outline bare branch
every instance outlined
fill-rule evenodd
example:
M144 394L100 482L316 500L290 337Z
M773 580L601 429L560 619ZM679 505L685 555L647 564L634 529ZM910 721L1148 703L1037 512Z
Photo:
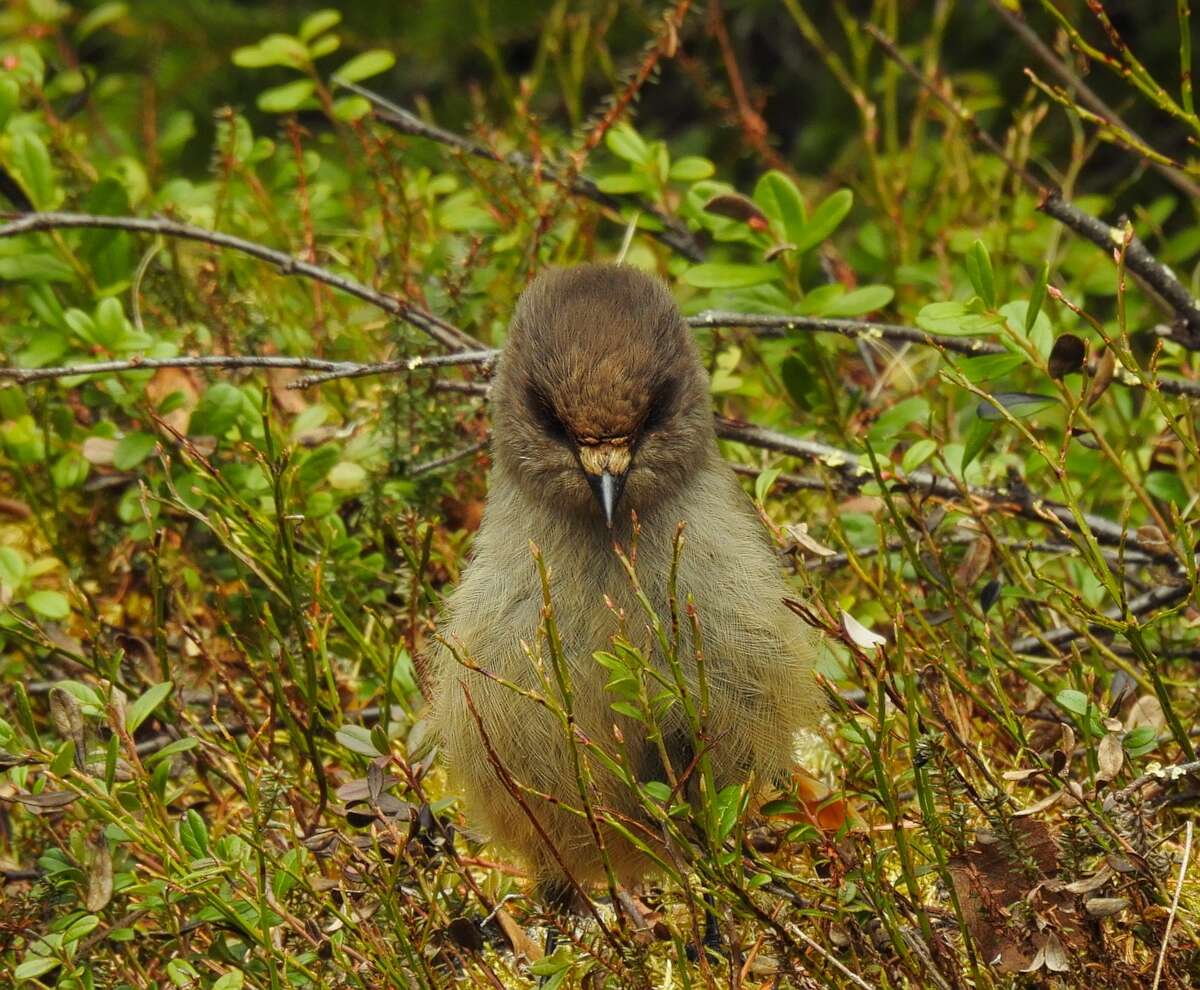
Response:
M1125 252L1124 260L1126 268L1154 289L1181 318L1192 332L1200 335L1200 303L1187 290L1170 269L1153 255L1136 235L1132 235ZM1059 193L1050 191L1045 194L1039 209L1076 233L1090 241L1110 255L1125 243L1126 232L1080 210L1069 203Z
M1005 492L980 486L969 485L919 469L904 476L886 479L898 489L931 496L950 501L971 500L992 510L1007 511L1038 523L1055 525L1073 531L1079 530L1071 509L1064 505L1036 497L1028 492ZM861 458L851 452L816 441L793 437L764 428L716 417L717 434L722 438L820 463L837 473L846 485L857 488L872 479L870 468ZM1115 522L1104 517L1084 513L1083 519L1097 541L1103 544L1130 547L1163 562L1174 562L1174 556L1148 546Z
M697 262L703 259L703 251L698 241L683 223L654 204L640 197L619 198L600 190L593 180L581 176L569 177L543 163L537 163L519 151L501 154L470 138L426 122L410 112L372 91L353 83L338 81L340 85L367 99L372 105L375 118L402 133L434 141L476 157L503 164L517 170L541 176L552 182L565 183L570 192L617 213L630 206L652 216L663 225L663 230L649 230L645 232L692 261Z
M1029 25L1020 11L1011 9L1001 0L988 0L994 11L1008 24L1019 39L1053 72L1076 93L1079 102L1126 133L1139 143L1145 145L1146 141L1075 72L1049 47ZM1149 164L1182 192L1193 199L1200 198L1200 186L1180 170L1164 163L1152 161Z
M416 327L452 350L480 349L483 345L466 333L432 313L393 296L375 290L355 280L273 248L232 235L170 220L162 217L147 218L97 215L63 212L23 213L0 228L0 239L31 233L60 229L116 229L195 241L233 250L252 256L275 265L283 275L300 275L328 285L371 304Z
M686 319L691 327L722 327L751 329L762 337L784 337L795 331L835 333L852 338L886 339L935 347L971 356L1008 353L1000 344L977 337L953 337L928 333L916 327L848 319L768 314L739 313L720 311L706 311Z
M1104 613L1109 619L1120 620L1128 616L1142 616L1185 599L1193 592L1188 584L1160 586L1129 601L1124 611L1119 607L1113 607ZM1011 643L1012 652L1019 654L1042 655L1053 652L1053 647L1061 646L1083 637L1086 631L1065 625L1037 635L1019 638ZM1092 626L1091 631L1101 633L1106 631L1104 626Z
M972 112L925 75L902 54L892 39L872 23L863 27L880 45L888 56L966 126L990 152L1000 158L1025 185L1041 197L1040 210L1105 251L1109 256L1124 243L1125 234L1068 202L1057 189L1040 181L1007 154L997 141L980 125ZM1200 340L1200 304L1185 288L1166 265L1159 261L1135 236L1125 252L1125 264L1128 270L1161 296L1167 305L1182 318L1191 332Z
M469 365L480 365L486 370L500 353L495 348L470 351L461 351L447 355L419 356L392 361L352 366L346 365L292 381L288 385L288 389L303 389L332 380L364 377L374 375L411 371L427 368Z
M839 318L824 318L778 314L763 314L706 311L685 320L692 328L728 327L753 330L758 336L773 338L785 337L795 332L827 332L858 339L884 339L927 346L972 356L1012 353L1000 344L977 337L954 337L928 333L918 328L909 326ZM1153 385L1164 394L1200 398L1200 382L1174 378L1157 378ZM1130 387L1143 387L1139 381L1116 377L1113 382Z

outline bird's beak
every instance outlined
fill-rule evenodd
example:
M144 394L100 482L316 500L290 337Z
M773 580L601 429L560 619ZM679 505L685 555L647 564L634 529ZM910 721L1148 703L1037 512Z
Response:
M628 443L623 437L616 440L593 443L582 442L579 447L579 460L589 484L609 528L613 527L617 506L620 500L631 461L631 451Z

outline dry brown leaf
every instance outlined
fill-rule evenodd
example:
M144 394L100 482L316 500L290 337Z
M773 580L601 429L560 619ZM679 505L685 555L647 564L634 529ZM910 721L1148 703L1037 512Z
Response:
M986 569L990 560L992 552L992 543L987 537L979 537L971 542L963 559L954 575L954 584L960 588L967 588L972 587Z
M90 463L97 466L112 466L113 460L118 441L109 438L93 436L85 439L81 448L82 457Z
M502 906L495 911L495 919L516 955L523 956L530 962L536 962L544 958L542 949L513 918L506 908Z
M288 414L295 415L308 408L308 404L302 392L297 389L288 389L287 385L301 376L301 369L289 368L269 368L266 375L274 402L279 409Z
M1112 381L1115 369L1115 356L1111 349L1105 348L1097 360L1092 382L1089 388L1085 404L1089 407L1096 402L1107 389Z
M1106 783L1112 781L1119 775L1124 759L1121 734L1114 732L1109 732L1101 739L1097 753L1097 766L1096 781Z
M88 841L87 886L85 905L88 911L95 912L101 911L111 900L113 892L113 871L111 850L106 837L101 830L97 835L90 837Z
M1156 697L1152 695L1146 695L1139 698L1132 706L1125 720L1125 730L1130 731L1145 726L1152 727L1156 732L1160 732L1166 727L1166 720L1161 705Z
M157 371L146 386L146 396L156 408L162 404L165 399L176 393L181 393L182 400L176 407L162 417L163 421L183 435L187 433L191 415L199 401L200 389L194 376L188 369L176 368L162 368Z

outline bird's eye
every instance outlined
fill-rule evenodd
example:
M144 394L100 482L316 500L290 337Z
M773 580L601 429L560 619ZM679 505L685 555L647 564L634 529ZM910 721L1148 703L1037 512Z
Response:
M566 428L556 413L552 404L548 397L538 389L530 388L528 395L529 408L533 418L548 436L557 440L566 440L568 436Z
M673 382L666 382L655 391L643 428L644 431L653 431L662 426L673 411L676 395L676 388Z

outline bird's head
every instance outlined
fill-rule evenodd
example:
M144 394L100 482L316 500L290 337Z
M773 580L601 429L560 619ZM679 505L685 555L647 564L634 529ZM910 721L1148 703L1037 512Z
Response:
M588 514L609 527L682 491L714 445L707 378L691 335L667 289L659 280L626 266L590 265L549 271L539 276L520 297L498 368L493 394L494 457L528 492L544 504L569 514Z

